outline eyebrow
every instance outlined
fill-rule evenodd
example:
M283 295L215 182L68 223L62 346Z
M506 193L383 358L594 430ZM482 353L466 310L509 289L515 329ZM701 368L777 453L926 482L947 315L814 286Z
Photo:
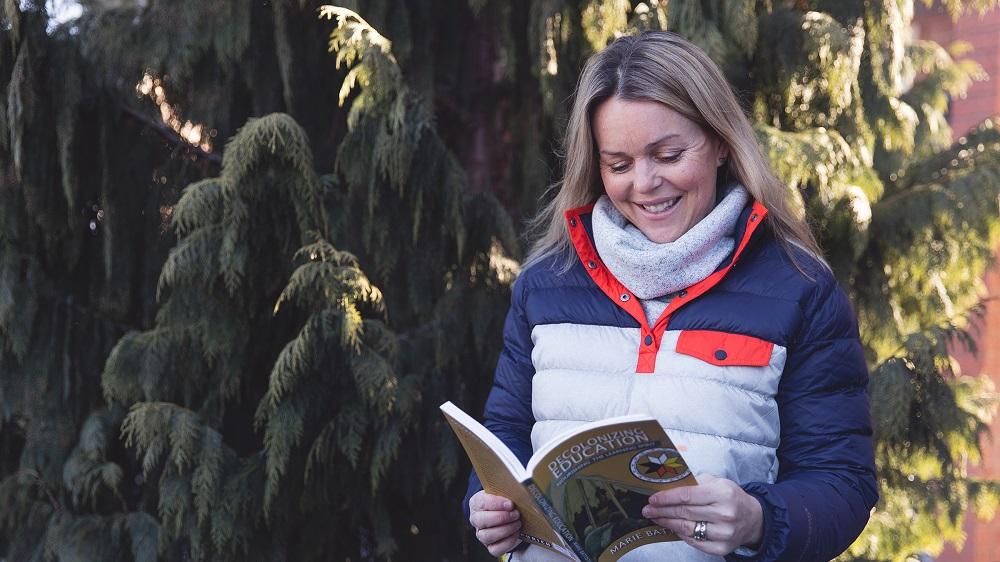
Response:
M669 133L656 140L647 144L645 149L648 150L674 137L681 136L676 133ZM614 151L600 150L598 153L611 156L626 155L626 153L618 151Z

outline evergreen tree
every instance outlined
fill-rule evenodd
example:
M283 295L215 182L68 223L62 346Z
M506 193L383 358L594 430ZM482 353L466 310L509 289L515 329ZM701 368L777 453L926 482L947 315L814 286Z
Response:
M838 277L855 302L873 375L871 386L883 498L868 529L843 559L896 560L959 540L964 508L996 509L998 485L966 477L997 396L984 380L960 375L948 353L978 310L979 281L997 243L1000 136L989 121L953 145L945 117L949 96L961 95L983 72L960 59L962 47L910 41L906 32L914 9L912 1L584 0L345 2L342 8L296 3L86 1L82 18L54 27L41 0L29 0L0 7L0 178L0 555L10 560L245 560L408 559L487 559L465 528L458 504L468 466L435 406L449 398L474 412L486 396L519 250L513 225L532 213L557 167L553 152L582 60L618 35L648 29L673 29L697 42L721 65L747 104L766 153L810 217ZM942 3L953 15L995 6L995 0Z
M448 397L480 401L489 381L464 375L491 369L508 285L517 269L503 248L516 246L509 220L489 192L465 190L463 172L434 132L426 102L407 88L387 42L368 41L378 33L358 21L340 28L336 58L322 48L331 29L310 10L279 3L270 8L192 4L138 7L96 5L71 27L49 30L43 5L6 6L4 48L8 97L3 122L12 163L5 171L4 305L2 543L3 555L14 560L326 559L331 551L386 557L413 540L451 553L435 536L459 536L460 519L439 517L461 491L458 448L432 406ZM226 130L255 112L305 107L316 90L329 92L308 117L336 116L332 123L316 126L330 174L319 176L307 131L285 113L248 120L222 151L211 147L214 136L185 118ZM298 65L325 56L331 80L308 79ZM351 110L337 115L342 63L359 91L341 102ZM359 260L399 291L384 299L359 267ZM83 142L81 121L102 131L92 143ZM55 53L77 57L47 72ZM401 458L410 466L403 475L386 473ZM293 35L304 19L312 23L312 35ZM54 87L65 75L76 87L66 93ZM419 463L428 450L440 450L433 463ZM306 44L319 53L295 58ZM353 244L358 257L332 245ZM180 33L156 33L179 23ZM88 253L73 263L75 246ZM425 499L423 490L448 488Z

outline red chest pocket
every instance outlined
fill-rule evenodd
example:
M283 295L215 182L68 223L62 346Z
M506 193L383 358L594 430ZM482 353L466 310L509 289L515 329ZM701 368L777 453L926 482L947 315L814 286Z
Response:
M773 343L755 337L718 331L700 330L683 330L679 335L676 347L676 352L695 357L709 363L720 366L769 366Z

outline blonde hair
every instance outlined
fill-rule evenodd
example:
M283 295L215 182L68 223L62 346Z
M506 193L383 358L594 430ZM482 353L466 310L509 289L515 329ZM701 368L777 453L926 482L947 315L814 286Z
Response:
M723 141L729 152L728 160L719 170L718 182L728 179L740 182L754 198L768 209L769 219L766 223L791 257L791 246L799 247L827 267L819 247L805 221L791 209L788 187L777 178L758 146L750 123L718 66L700 49L677 34L669 32L648 32L635 36L622 37L589 58L580 76L563 143L564 177L549 188L556 193L531 221L529 231L535 238L522 269L554 255L565 254L567 270L575 259L565 224L564 211L594 203L605 191L598 170L597 151L590 121L597 106L613 97L629 101L656 101L679 113Z

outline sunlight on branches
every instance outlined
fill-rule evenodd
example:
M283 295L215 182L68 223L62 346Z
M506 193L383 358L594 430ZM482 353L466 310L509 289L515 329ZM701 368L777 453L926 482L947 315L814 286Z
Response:
M137 84L135 90L140 97L147 96L157 105L160 111L162 121L192 146L197 147L206 152L212 152L212 143L211 139L216 133L215 129L206 132L204 124L196 124L189 120L182 121L178 106L170 104L167 100L166 92L161 79L147 72Z

